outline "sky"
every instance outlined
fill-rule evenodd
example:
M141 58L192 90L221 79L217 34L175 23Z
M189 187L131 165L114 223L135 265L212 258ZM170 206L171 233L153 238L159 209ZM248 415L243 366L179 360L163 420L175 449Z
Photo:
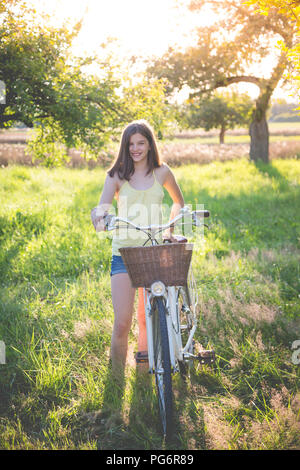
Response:
M192 30L198 25L208 25L213 23L215 16L210 10L202 11L200 15L189 11L187 7L189 0L52 0L28 0L28 3L33 4L37 10L49 13L53 24L59 26L68 18L74 23L83 17L83 25L78 37L75 41L73 48L75 53L79 55L86 54L100 54L101 49L100 45L105 42L109 36L118 39L113 49L124 59L133 55L140 56L160 56L171 46L177 43L183 46L192 45L196 37ZM252 98L256 98L259 90L255 85L245 84L239 86L239 91L248 92ZM288 98L286 93L278 90L275 96ZM184 91L181 96L185 97Z
M176 8L176 1L172 0L50 0L29 0L29 2L35 4L36 8L50 13L54 23L61 22L63 18L77 19L84 17L83 25L76 48L90 52L93 48L97 48L107 37L115 37L119 39L123 54L161 55L171 43L178 41L184 44L191 44L191 29L196 23L196 17L186 7ZM202 15L202 21L207 23L210 15ZM181 2L188 4L189 0L180 0Z

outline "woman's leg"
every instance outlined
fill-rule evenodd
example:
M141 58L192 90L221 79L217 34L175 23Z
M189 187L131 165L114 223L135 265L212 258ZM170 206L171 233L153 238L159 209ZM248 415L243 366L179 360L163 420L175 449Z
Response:
M112 366L115 371L120 370L120 372L124 369L126 361L128 341L128 335L131 327L135 295L135 288L132 287L128 273L119 273L111 276L111 284L112 300L114 311L114 322L111 343L111 356Z
M139 288L138 291L138 327L139 331L138 340L138 351L147 351L147 338L146 323L145 314L144 295L143 288Z

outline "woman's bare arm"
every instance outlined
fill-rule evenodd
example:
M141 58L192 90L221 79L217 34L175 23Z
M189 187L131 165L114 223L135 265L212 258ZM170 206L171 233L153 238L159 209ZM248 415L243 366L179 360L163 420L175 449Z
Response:
M169 220L171 220L179 214L181 208L184 207L184 199L180 188L173 173L169 167L165 164L165 179L163 185L168 192L173 202L172 206ZM169 233L165 233L164 236L171 235L174 230L174 227L170 227Z
M92 209L91 216L94 227L98 231L105 229L103 221L103 217L108 213L112 205L113 198L118 190L118 186L116 177L112 177L107 175L101 195L100 200L98 206Z

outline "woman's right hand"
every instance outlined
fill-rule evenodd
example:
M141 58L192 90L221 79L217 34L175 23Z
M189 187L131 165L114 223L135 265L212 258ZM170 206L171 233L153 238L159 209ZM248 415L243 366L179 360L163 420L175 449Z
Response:
M105 217L107 214L107 212L101 215L97 215L97 211L98 207L96 207L91 210L91 219L96 232L104 231L106 230L105 221Z

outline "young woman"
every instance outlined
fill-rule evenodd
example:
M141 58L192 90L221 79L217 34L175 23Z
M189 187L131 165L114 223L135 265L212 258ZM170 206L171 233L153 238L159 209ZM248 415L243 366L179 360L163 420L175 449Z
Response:
M173 202L170 215L170 220L176 216L184 205L182 193L170 168L160 160L153 132L146 120L131 122L123 131L118 157L112 167L108 172L98 207L92 211L92 221L97 231L104 230L103 217L109 212L114 196L118 203L118 215L127 219L138 225L147 225L161 223L161 210L164 194L163 187L167 190ZM134 306L135 290L131 285L130 279L118 250L122 247L143 245L146 239L146 235L133 230L121 229L113 235L112 248L111 281L112 300L114 312L114 322L111 343L111 361L114 369L124 369L127 354L128 336L131 326ZM147 342L143 293L143 289L138 289L139 298L138 317L139 328L137 362L142 362L147 359ZM172 238L172 229L164 234L164 238Z

